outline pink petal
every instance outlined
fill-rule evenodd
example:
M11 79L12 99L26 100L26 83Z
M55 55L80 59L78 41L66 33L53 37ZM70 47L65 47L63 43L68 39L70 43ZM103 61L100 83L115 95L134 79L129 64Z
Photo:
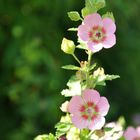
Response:
M132 127L128 127L124 134L124 136L126 139L127 140L135 140L133 139L137 137L137 134L136 129L135 129Z
M83 100L85 100L85 102L91 102L95 104L100 100L100 97L99 93L95 90L91 89L87 89L83 91Z
M116 43L116 36L113 34L110 35L109 34L103 42L103 47L105 48L109 48L113 47Z
M136 128L139 138L140 136L140 126Z
M84 119L79 115L73 115L72 118L72 122L74 125L76 127L80 129L87 128L89 122L87 122L89 121Z
M99 44L89 41L91 42L86 43L88 44L88 48L93 52L95 53L96 52L100 51L103 47L103 46L100 42Z
M89 15L85 17L84 22L84 24L90 28L92 28L94 26L98 26L102 25L102 19L100 15L96 13Z
M88 128L91 130L96 130L100 129L104 126L105 122L105 118L103 117L98 117L93 120L94 121L89 122L89 124Z
M78 36L81 40L86 41L88 41L89 38L88 33L89 29L84 25L80 25L78 28Z
M101 97L98 103L97 104L97 108L98 106L99 113L101 116L105 116L108 112L109 108L109 104L107 99L105 97Z
M116 26L113 20L109 18L104 18L102 22L103 22L103 26L107 33L107 34L111 34L115 33L116 30Z
M80 113L80 108L83 104L83 100L82 100L81 96L73 96L68 105L68 110L71 114L75 114Z

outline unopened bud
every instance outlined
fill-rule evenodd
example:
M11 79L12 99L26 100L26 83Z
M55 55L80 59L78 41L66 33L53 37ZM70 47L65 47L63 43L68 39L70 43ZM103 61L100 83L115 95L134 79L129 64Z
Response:
M61 46L61 50L68 54L73 54L75 49L75 45L73 41L71 40L69 40L65 38L63 38Z

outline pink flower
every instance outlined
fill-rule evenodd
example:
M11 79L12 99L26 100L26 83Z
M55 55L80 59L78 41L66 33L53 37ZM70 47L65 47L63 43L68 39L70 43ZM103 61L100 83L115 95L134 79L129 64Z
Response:
M112 19L108 18L106 18L102 19L100 15L96 13L86 16L82 24L78 28L78 37L83 41L87 43L88 47L92 52L96 52L100 51L103 47L106 48L110 48L116 44L116 38L115 34L114 34L116 30L116 26Z
M128 127L126 131L124 132L124 136L126 140L140 140L140 127L137 127L136 129L132 127Z
M109 108L109 104L106 98L104 97L100 97L100 94L95 90L89 89L87 89L83 91L82 96L73 96L69 103L68 108L68 110L71 114L72 118L72 122L76 127L81 129L85 128L89 128L91 130L101 129L105 123L105 119L104 117L108 112Z

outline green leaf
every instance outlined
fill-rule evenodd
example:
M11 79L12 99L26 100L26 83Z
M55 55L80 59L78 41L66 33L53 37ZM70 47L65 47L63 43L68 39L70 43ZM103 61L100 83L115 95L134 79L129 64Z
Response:
M78 38L78 43L80 43L80 44L76 46L76 48L81 49L87 50L87 44L79 39Z
M105 4L105 0L86 0L85 2L85 6L89 8L96 8L96 10L100 10L101 8L105 7L106 3Z
M68 70L79 70L81 68L73 65L66 65L61 67L61 68Z
M76 48L86 50L86 47L83 45L77 45Z
M83 18L92 13L94 13L98 11L94 8L92 9L91 7L91 9L87 7L86 7L81 10L82 16Z
M122 137L118 140L127 140L123 137Z
M102 8L105 7L105 0L86 0L85 3L85 9L84 7L81 11L83 17L87 16L88 15L96 12Z
M55 127L57 130L56 129L56 134L57 138L58 138L63 135L67 133L70 129L71 127L71 123L64 122L60 122L56 124Z
M81 95L81 87L80 80L77 80L75 76L71 76L73 77L68 81L67 86L70 88L62 90L61 94L65 96L65 97L69 97L77 95Z
M96 85L105 86L106 86L106 82L105 81L109 80L113 80L121 77L117 75L100 75L96 77L95 80Z
M89 135L89 130L87 129L82 129L80 133L80 140L88 140L90 139L87 139L88 133Z
M54 135L50 133L49 135L45 135L44 133L44 135L40 135L35 138L34 140L57 140Z
M96 85L105 86L106 86L106 85L105 81L100 81L99 83L99 80L96 84Z
M81 18L79 13L76 11L70 11L72 12L68 12L68 17L73 21L78 21L83 19Z
M118 75L107 75L109 74L105 75L106 76L105 80L113 80L121 77Z
M82 16L83 17L85 17L90 14L98 12L96 11L98 10L94 7L92 8L88 7L86 7L81 10Z
M78 28L69 28L68 31L78 31Z
M114 16L112 12L107 12L106 14L102 15L102 18L111 18L115 23L115 19Z
M94 69L96 67L96 63L95 63L93 64L89 67L89 69L90 71Z
M91 1L95 1L95 8L96 6L97 10L101 10L100 9L105 7L106 5L106 4L105 0L93 0Z
M105 127L103 130L107 132L112 130L114 128L112 127Z

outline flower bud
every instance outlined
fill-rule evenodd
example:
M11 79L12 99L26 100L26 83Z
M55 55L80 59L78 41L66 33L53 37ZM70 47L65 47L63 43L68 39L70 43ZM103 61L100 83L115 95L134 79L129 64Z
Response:
M73 41L71 40L69 40L65 38L63 38L61 46L61 50L68 54L73 54L75 49L75 45Z

